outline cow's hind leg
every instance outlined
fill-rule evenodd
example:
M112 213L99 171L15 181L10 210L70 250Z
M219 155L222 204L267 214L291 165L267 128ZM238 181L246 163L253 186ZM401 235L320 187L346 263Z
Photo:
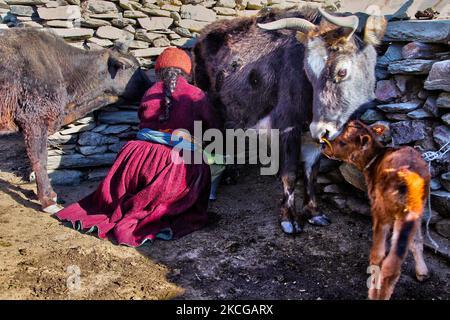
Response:
M296 211L295 198L295 189L298 176L298 169L300 158L300 147L301 149L300 140L301 137L299 131L295 129L284 136L282 136L281 144L282 156L281 179L283 184L283 198L280 213L280 222L283 232L290 234L300 233L302 228L299 219L299 217Z
M326 215L319 212L316 199L315 191L315 187L317 180L317 176L320 165L320 156L321 152L320 148L317 144L310 142L308 137L303 137L302 148L302 160L304 164L304 203L302 211L303 216L308 218L308 223L319 226L326 226L330 224L331 220Z
M60 209L56 203L56 194L51 187L47 171L47 126L36 124L32 125L27 123L24 127L22 125L27 153L31 163L33 171L35 172L38 195L39 200L44 212L53 213L57 212Z

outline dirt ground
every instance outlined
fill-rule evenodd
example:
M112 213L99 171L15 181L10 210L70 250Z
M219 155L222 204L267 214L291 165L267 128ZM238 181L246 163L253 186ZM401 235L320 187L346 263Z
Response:
M326 228L307 226L302 234L295 238L284 235L278 226L276 212L281 196L281 189L275 177L259 176L257 168L249 168L243 171L237 185L221 186L218 201L211 205L211 224L202 230L175 241L158 241L137 249L116 245L91 235L83 234L64 226L47 214L40 212L34 193L34 183L25 183L22 177L28 169L23 143L16 136L1 137L0 150L0 299L302 299L366 299L367 264L370 242L370 220L366 217L325 208L334 223ZM426 283L419 283L415 280L412 258L408 257L394 295L393 299L450 299L450 269L447 261L427 251L426 258L433 275ZM98 183L86 183L76 186L55 188L62 200L68 204L93 191Z

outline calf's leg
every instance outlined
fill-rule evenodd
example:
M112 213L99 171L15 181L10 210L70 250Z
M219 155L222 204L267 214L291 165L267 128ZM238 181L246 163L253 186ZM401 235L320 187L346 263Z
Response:
M401 266L405 258L412 241L414 235L420 222L416 220L411 220L407 221L403 220L396 220L394 223L393 234L391 242L391 247L388 256L383 260L381 271L381 286L378 299L389 300L401 273Z
M369 285L369 299L374 300L378 298L380 292L379 288L380 283L381 269L382 262L385 257L386 253L386 240L391 227L389 224L381 224L377 217L377 213L373 211L372 213L373 221L373 241L370 254L370 266L372 274L371 277L371 282Z
M28 124L23 127L23 131L27 153L31 163L33 171L35 172L38 195L39 200L44 211L50 213L55 213L60 210L56 202L56 194L51 187L47 171L47 127L39 124L34 124L34 126Z
M429 278L429 272L423 256L423 238L421 230L421 226L419 222L419 225L412 241L410 249L414 257L415 265L416 277L418 281L423 281Z

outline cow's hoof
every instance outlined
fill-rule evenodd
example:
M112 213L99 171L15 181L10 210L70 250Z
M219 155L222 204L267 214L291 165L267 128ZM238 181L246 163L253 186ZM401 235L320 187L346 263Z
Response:
M320 226L327 226L331 224L331 220L324 214L320 215L314 216L308 220L309 223L313 225Z
M290 221L281 221L281 227L284 233L289 234L301 233L302 229L300 225L297 221L292 222Z
M50 214L54 214L58 212L62 209L62 207L56 204L53 204L45 208L43 208L43 211Z

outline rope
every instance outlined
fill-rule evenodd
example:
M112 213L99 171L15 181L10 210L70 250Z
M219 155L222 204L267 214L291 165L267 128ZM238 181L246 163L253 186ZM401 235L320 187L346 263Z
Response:
M431 171L431 162L433 161L442 159L446 153L450 151L450 141L449 141L442 147L437 151L428 151L423 153L422 156L424 160L428 162L428 166L430 173ZM439 246L436 242L431 236L429 232L429 224L431 220L432 216L431 205L431 188L429 185L428 196L428 216L426 219L426 233L427 237L435 248L436 252L439 248Z

